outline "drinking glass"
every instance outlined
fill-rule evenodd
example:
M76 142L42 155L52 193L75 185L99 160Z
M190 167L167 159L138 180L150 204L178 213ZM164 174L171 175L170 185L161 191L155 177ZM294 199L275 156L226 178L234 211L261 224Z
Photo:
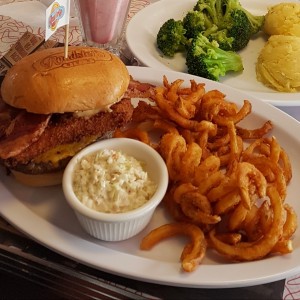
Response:
M124 28L130 6L131 0L76 0L75 3L82 33L83 43L89 46L99 47L112 52L117 55L120 55L120 51L123 35Z

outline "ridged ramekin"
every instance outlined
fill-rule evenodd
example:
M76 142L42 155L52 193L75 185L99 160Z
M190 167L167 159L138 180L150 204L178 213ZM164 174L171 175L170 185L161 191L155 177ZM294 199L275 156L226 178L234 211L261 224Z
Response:
M65 197L68 203L73 210L84 230L95 238L107 241L120 241L132 237L142 231L150 221L156 208L162 200L166 192L168 185L168 171L165 163L161 156L150 146L136 140L125 138L112 138L97 142L87 147L74 156L68 164L64 172L62 184ZM153 196L142 206L131 211L122 213L105 213L94 210L84 205L76 196L73 190L72 183L72 179L75 165L85 156L102 149L108 149L121 151L126 154L134 157L138 160L143 161L143 164L150 177L156 183L157 188Z

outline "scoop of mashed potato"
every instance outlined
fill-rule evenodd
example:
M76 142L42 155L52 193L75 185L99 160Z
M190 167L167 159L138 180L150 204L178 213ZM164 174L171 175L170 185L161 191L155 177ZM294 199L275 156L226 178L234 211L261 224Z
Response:
M300 3L280 3L269 8L267 13L265 16L264 26L263 31L269 35L289 35L300 36Z
M256 65L256 70L257 80L261 82L265 85L282 92L299 92L300 90L300 37L283 35L272 35L260 52Z

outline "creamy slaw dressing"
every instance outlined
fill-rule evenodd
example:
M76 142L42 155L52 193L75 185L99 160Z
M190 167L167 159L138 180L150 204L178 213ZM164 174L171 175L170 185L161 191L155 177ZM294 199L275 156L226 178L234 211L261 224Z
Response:
M88 207L94 210L109 213L118 213L130 211L139 207L146 203L153 195L157 188L156 184L149 178L148 174L144 169L143 162L139 161L133 157L122 152L108 149L104 149L88 155L79 160L75 167L73 177L73 185L74 193L81 202Z

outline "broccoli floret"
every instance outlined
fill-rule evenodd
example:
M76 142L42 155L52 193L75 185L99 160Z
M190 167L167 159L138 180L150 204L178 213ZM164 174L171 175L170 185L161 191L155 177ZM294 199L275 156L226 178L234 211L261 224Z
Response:
M250 23L251 29L251 35L255 34L261 30L264 23L265 17L264 15L259 16L255 16L247 10L240 4L239 0L221 0L224 13L224 17L226 20L226 16L231 15L232 17L232 11L239 11L244 13Z
M210 41L202 34L198 34L198 36L192 39L191 43L187 49L186 58L186 64L188 69L188 73L199 76L207 78L215 81L219 81L220 77L226 75L227 72L232 71L243 71L243 66L241 57L236 53L232 51L227 51L220 49L218 43L215 41Z
M187 38L185 36L186 31L184 27L183 26L183 22L180 20L169 19L161 26L158 32L157 37L157 46L160 51L165 55L169 57L174 57L175 53L185 51L185 46L187 42Z
M212 23L218 25L219 20L223 17L222 1L218 0L198 0L196 4L193 9L194 11L198 11L201 12L206 15L208 19L210 19Z
M210 19L204 14L197 11L189 11L185 16L183 19L183 25L186 31L185 35L188 39L198 35L197 34L202 32L210 28L214 25Z
M232 49L233 47L234 38L229 36L228 34L228 30L226 29L219 30L217 26L215 24L201 33L211 41L213 41L214 40L218 42L220 48L227 51Z
M264 19L264 16L254 16L249 12L243 8L238 0L198 0L197 4L194 6L193 10L198 12L198 14L203 15L202 19L206 18L212 21L215 26L217 27L220 32L214 31L211 35L204 33L210 40L214 39L218 41L221 49L228 50L238 51L244 48L250 40L253 34L257 33L262 27Z
M223 23L221 27L226 28L227 32L227 37L231 37L232 41L231 48L222 48L225 50L231 50L238 51L246 47L251 38L252 34L252 26L245 13L241 10L235 9L237 10L232 10L229 17L228 18L224 18ZM224 45L222 44L219 46L221 47Z
M210 41L212 41L214 40L218 42L220 48L227 51L234 49L234 44L236 41L236 39L229 35L227 29L222 29L224 30L220 30L213 32L210 33L207 31L203 33Z
M252 35L253 35L259 32L262 28L264 24L265 19L265 15L255 16L245 9L243 7L242 10L246 15L251 24L252 28Z

